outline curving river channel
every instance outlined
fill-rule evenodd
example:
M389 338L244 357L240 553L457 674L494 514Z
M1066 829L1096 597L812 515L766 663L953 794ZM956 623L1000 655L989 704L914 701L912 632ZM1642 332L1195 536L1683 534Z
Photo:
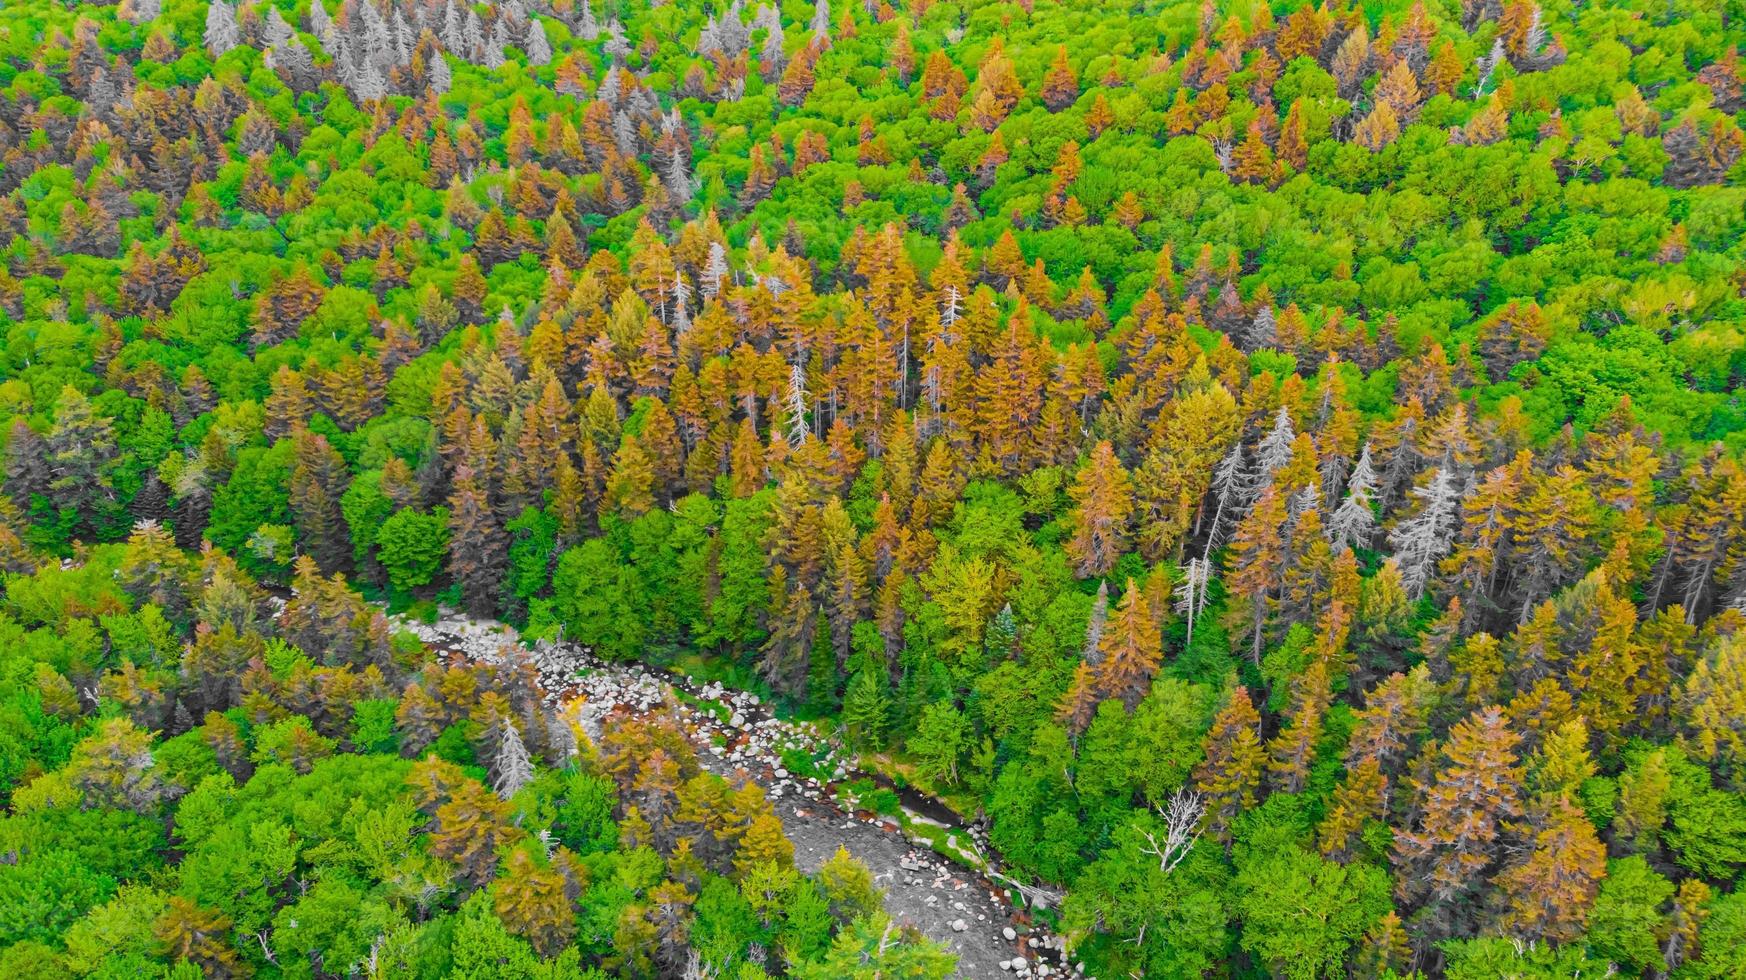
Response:
M1063 976L1084 971L1064 958L1060 938L1034 923L977 828L967 826L940 801L861 770L812 725L781 720L757 696L630 663L607 662L574 644L539 642L531 650L551 702L570 712L592 738L612 719L659 711L676 713L706 767L730 779L755 781L765 788L795 845L796 864L813 872L841 846L869 867L886 896L887 911L899 922L912 925L956 952L962 977ZM444 654L491 662L528 655L513 626L445 612L434 624L393 616L391 622ZM871 784L899 793L903 820L862 809L838 793L851 784ZM785 769L784 758L811 760L807 774ZM1034 892L1028 897L1047 901L1050 896ZM938 851L955 851L955 861Z

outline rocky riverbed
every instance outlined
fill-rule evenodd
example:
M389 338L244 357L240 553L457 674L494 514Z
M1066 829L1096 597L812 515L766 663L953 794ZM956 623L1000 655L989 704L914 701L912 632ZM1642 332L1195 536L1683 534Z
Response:
M1060 937L1034 926L1001 882L979 828L946 825L967 860L986 862L977 870L938 856L925 842L907 835L898 819L841 807L836 800L840 785L866 777L817 727L778 719L756 695L652 670L643 665L606 662L574 644L538 642L529 649L506 623L473 619L446 610L434 624L398 617L392 623L436 649L487 662L531 656L552 705L571 711L589 737L598 738L604 721L616 712L674 711L693 740L704 766L731 779L751 779L765 788L794 843L796 864L812 872L842 846L872 870L892 916L945 944L959 956L959 975L974 978L1011 976L1040 977L1083 973L1083 967L1065 961ZM940 824L945 807L933 806L929 817L905 808L908 822ZM784 754L809 758L810 773L790 772Z

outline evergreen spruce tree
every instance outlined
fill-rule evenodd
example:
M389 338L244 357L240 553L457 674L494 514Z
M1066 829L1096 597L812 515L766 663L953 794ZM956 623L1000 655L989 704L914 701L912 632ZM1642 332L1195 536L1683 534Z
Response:
M815 616L816 623L809 653L806 687L806 707L809 712L818 716L827 716L835 712L839 705L839 680L836 650L831 637L826 616Z

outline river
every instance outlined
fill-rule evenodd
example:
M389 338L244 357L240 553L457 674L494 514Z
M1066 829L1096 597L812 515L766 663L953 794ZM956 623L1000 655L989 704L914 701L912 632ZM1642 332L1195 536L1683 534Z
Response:
M961 857L957 862L936 853L922 836L906 831L897 819L838 804L838 789L863 780L895 789L884 777L864 772L813 725L780 719L756 695L651 669L642 664L606 662L574 644L534 643L531 653L551 703L568 712L595 739L607 718L661 711L676 713L705 767L733 780L752 779L766 789L794 844L796 865L810 873L842 846L871 869L892 917L945 944L958 955L960 977L1059 976L1083 969L1065 965L1060 938L1032 922L978 830L964 825L942 802L909 789L899 791L906 822L915 830L929 828ZM446 611L434 624L397 616L390 621L440 652L496 663L527 650L512 627L499 621L470 618ZM808 773L790 772L783 765L785 748L825 760Z

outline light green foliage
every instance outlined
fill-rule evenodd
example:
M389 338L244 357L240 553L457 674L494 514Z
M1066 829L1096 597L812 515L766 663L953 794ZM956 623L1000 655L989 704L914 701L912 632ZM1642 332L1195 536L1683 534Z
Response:
M63 931L91 908L107 900L114 893L115 881L86 867L71 851L48 851L14 864L0 865L0 920L0 945L28 941L55 942Z
M1683 965L1675 975L1684 978L1704 978L1708 980L1739 975L1746 967L1746 899L1737 892L1717 899L1711 905L1699 936L1702 952L1699 958Z
M825 980L829 978L851 978L855 980L940 980L954 973L955 957L928 940L900 942L891 942L894 937L905 938L901 929L882 914L862 918L838 935L827 955L822 960L801 965L795 975L806 980Z
M420 3L16 0L0 10L0 976L154 977L945 977L952 957L880 912L880 874L840 855L806 876L756 793L689 781L708 733L645 729L621 714L582 740L561 678L467 644L429 649L382 613L503 620L519 635L753 690L781 717L800 712L835 744L986 823L992 855L1013 879L1064 893L1059 922L1090 976L1453 976L1742 975L1746 681L1734 655L1746 580L1746 138L1740 14L1715 0L914 3L549 2ZM532 778L508 801L493 793L505 724L528 749ZM780 761L802 776L827 756L795 748ZM1214 716L1240 686L1256 711Z
M1253 855L1241 862L1234 880L1235 912L1244 921L1243 946L1278 975L1301 979L1339 975L1347 953L1382 914L1389 910L1389 879L1380 869L1364 864L1341 865L1289 844L1264 855Z
M429 514L406 509L399 510L385 520L376 532L377 558L386 570L390 584L397 590L409 592L429 584L441 569L448 549L448 514L442 507Z
M949 702L936 702L923 710L916 730L907 741L909 751L915 755L922 771L928 778L949 785L958 781L960 759L968 748L969 726L961 712Z
M648 595L637 569L623 560L606 539L593 539L562 554L553 577L553 612L567 640L592 648L601 655L617 659L629 659L641 652L646 619L639 613Z
M1446 976L1453 980L1478 980L1503 976L1521 977L1525 980L1548 980L1607 973L1607 962L1587 954L1579 945L1556 948L1542 945L1529 947L1516 944L1507 939L1489 937L1446 943L1443 948L1447 961Z
M1589 939L1594 952L1612 961L1639 971L1652 969L1663 962L1659 934L1663 921L1662 905L1675 893L1673 884L1652 869L1641 856L1633 856L1609 862L1608 873L1589 917Z
M1115 831L1113 844L1076 879L1063 908L1063 922L1071 941L1087 955L1109 964L1109 968L1162 976L1193 976L1213 968L1229 955L1232 937L1227 925L1231 915L1225 894L1229 873L1212 845L1197 843L1183 862L1166 874L1150 849L1152 841L1164 830L1150 814L1137 813Z

